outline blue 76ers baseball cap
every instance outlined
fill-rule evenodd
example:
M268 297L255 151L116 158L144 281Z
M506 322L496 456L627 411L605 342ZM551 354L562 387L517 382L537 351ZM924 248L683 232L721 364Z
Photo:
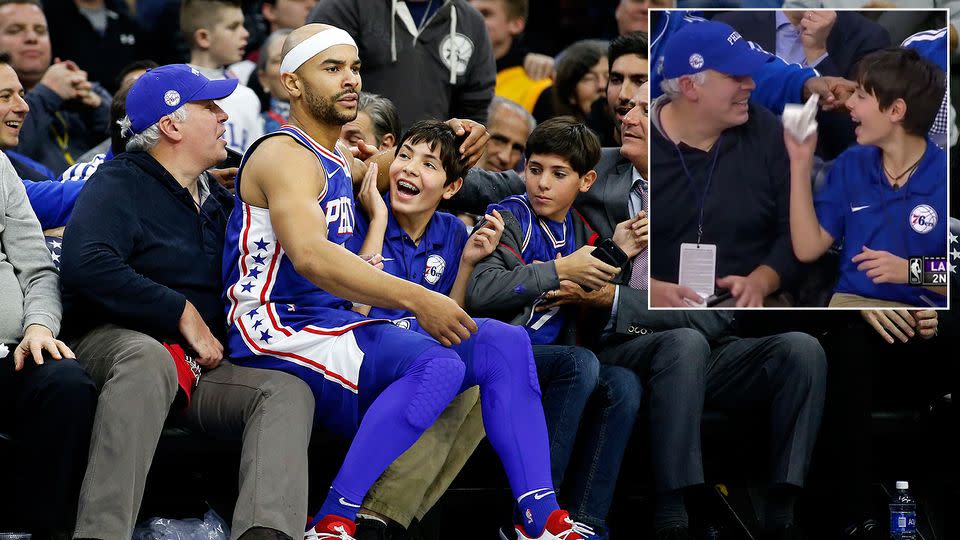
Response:
M222 99L230 95L238 85L238 79L209 80L196 69L184 64L171 64L149 70L134 83L127 96L126 105L127 115L130 119L132 132L137 135L188 102Z
M773 58L770 54L745 39L735 30L725 23L710 21L687 24L675 33L665 45L659 68L662 79L671 79L686 75L694 74L710 69L732 76L751 75L766 62Z

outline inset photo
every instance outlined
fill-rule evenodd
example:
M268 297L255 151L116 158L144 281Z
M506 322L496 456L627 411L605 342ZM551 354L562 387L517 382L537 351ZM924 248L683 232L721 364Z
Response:
M948 146L957 126L950 127L947 10L817 10L651 11L649 268L651 308L814 308L947 307L951 265L948 260L949 217L948 212Z

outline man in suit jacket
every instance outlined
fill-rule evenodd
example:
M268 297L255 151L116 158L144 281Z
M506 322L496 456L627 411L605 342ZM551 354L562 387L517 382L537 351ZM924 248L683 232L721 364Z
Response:
M646 259L640 254L625 267L613 284L591 293L562 282L560 290L548 294L549 305L577 304L597 311L604 316L586 318L601 321L594 334L594 349L601 362L628 367L640 375L649 394L650 440L657 500L654 519L658 539L691 539L682 493L688 487L704 483L700 443L700 423L704 404L723 409L740 408L752 403L769 402L771 413L771 494L766 525L780 537L800 538L792 520L792 504L803 482L822 414L826 367L823 349L811 336L796 332L751 339L734 338L732 312L724 311L647 310L647 295L677 303L684 297L697 297L695 292L675 284L650 281L648 289L639 275L646 276ZM617 224L627 219L639 207L644 207L644 194L634 192L638 184L643 191L647 167L646 135L649 83L645 83L634 100L637 104L624 119L622 129L623 147L604 149L596 169L599 178L592 189L579 195L574 206L602 238L611 237ZM513 171L495 173L474 169L469 172L460 192L450 201L461 210L482 211L487 204L524 191L523 179Z
M807 11L783 11L732 11L720 14L714 20L724 22L735 28L742 36L789 62L815 68L821 75L848 78L854 77L856 64L867 54L891 45L890 35L884 27L856 12L823 10ZM854 128L846 109L832 112L821 112L818 116L820 138L817 153L825 159L833 159L855 141Z

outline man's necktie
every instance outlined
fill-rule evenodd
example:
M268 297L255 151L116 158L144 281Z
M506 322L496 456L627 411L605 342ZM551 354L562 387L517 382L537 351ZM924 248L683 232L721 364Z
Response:
M647 274L648 264L648 249L645 249L635 256L633 263L632 271L629 282L629 287L641 290L647 290L648 286L648 278ZM633 191L640 197L642 210L648 210L648 198L643 186L643 180L639 180L634 184Z

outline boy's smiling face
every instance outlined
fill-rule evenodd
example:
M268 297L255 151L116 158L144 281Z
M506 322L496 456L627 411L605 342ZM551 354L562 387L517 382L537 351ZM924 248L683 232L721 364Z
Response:
M457 179L445 186L448 177L439 154L440 148L439 143L432 149L430 144L424 141L412 143L408 140L403 143L390 167L390 202L394 212L409 215L435 211L441 200L451 198L460 188L463 179Z
M893 131L898 120L902 120L905 104L902 99L896 99L887 110L881 110L876 95L868 92L859 84L857 89L847 100L845 104L849 111L851 118L856 125L855 131L857 143L863 145L869 144L876 145L889 136Z
M527 194L536 215L560 222L564 220L578 193L588 191L596 179L596 172L592 170L581 176L573 169L567 159L558 155L548 154L533 154L527 161L524 174Z

